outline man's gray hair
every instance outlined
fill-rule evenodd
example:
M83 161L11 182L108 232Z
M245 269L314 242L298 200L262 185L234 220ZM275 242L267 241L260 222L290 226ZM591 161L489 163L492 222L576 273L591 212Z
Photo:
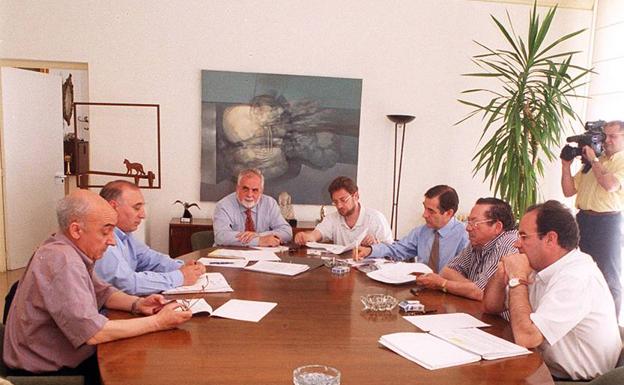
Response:
M59 201L56 207L57 219L59 227L62 231L67 231L72 222L78 222L84 225L84 220L88 214L91 206L87 200L69 195Z
M620 131L624 131L624 121L618 120L612 120L614 121L610 121L605 124L605 127L610 126L616 125L618 126Z
M261 186L263 189L264 185L264 177L261 170L256 168L248 168L250 169L245 169L240 171L238 175L237 181L237 185L240 185L241 180L245 177L252 176L256 176L260 178L261 182Z

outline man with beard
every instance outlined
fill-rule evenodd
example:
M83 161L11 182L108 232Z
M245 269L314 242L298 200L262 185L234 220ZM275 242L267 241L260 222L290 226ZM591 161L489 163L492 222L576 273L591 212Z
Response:
M264 187L264 178L262 172L257 169L247 169L241 171L238 176L236 191L226 196L217 203L214 211L213 224L216 245L237 246L264 246L268 247L277 246L283 243L288 243L292 238L292 229L282 216L277 202L271 197L263 195Z
M408 235L392 244L383 244L361 247L358 251L358 258L372 257L370 258L389 257L395 260L409 260L415 257L418 262L428 264L436 274L469 243L464 225L454 218L458 209L459 199L455 189L446 185L438 185L429 189L425 194L423 204L423 212L422 216L426 223L413 229Z
M333 204L337 211L326 216L322 222L312 231L298 233L295 237L295 242L300 245L310 242L322 241L330 241L336 244L348 245L365 233L366 234L361 244L370 245L382 242L392 243L392 234L386 218L377 210L362 207L359 201L359 195L358 188L354 181L347 177L341 176L333 180L328 188Z

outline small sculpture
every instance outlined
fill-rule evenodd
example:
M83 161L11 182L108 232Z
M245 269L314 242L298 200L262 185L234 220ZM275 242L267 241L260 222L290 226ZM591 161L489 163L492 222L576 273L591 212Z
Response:
M320 211L320 218L319 223L323 221L325 217L326 214L325 213L324 205L322 205Z
M133 163L128 160L129 159L124 159L124 163L126 167L127 171L126 174L128 174L132 175L132 174L133 169L136 173L135 175L146 175L146 174L141 163Z
M292 197L286 192L281 192L278 197L278 200L281 214L288 223L292 226L296 226L297 222L295 218L294 210L292 204Z
M195 203L183 202L179 200L175 200L174 204L178 203L183 205L184 209L184 211L183 215L180 219L181 222L186 222L188 223L192 221L192 215L189 210L189 208L194 207L196 207L201 210L199 206Z

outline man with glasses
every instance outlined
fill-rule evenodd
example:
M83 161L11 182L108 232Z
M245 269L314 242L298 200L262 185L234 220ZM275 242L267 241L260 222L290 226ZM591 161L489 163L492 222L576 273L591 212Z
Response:
M295 242L301 246L308 242L327 241L342 245L348 245L362 235L366 234L361 244L370 245L382 242L392 242L392 234L386 218L377 210L362 207L359 201L359 195L358 188L354 181L347 177L341 175L331 182L328 189L333 204L336 208L336 212L327 215L321 223L312 231L300 232L295 235Z
M213 225L216 245L241 246L262 246L271 247L290 242L292 238L292 228L282 216L277 201L271 197L263 194L264 188L264 177L260 169L246 169L239 172L237 181L236 190L219 201L216 205L213 216Z
M445 185L438 185L429 189L425 194L423 204L423 212L422 216L426 223L413 229L407 236L391 244L376 244L366 247L360 247L357 254L358 259L368 257L372 258L389 257L395 260L408 260L414 258L418 261L429 265L434 272L438 272L468 244L468 237L464 225L454 218L458 208L459 199L457 193L452 187Z
M496 313L506 310L510 311L510 320L515 342L528 348L537 348L554 377L563 379L590 380L614 368L622 347L617 321L613 310L614 304L604 277L590 256L578 250L579 232L572 213L559 202L553 200L530 207L520 221L518 238L515 245L521 253L502 257L496 272L485 289L484 306L486 311Z
M186 263L180 260L176 260L167 255L157 252L133 237L132 233L137 230L145 216L145 200L139 188L133 183L123 180L116 180L106 184L99 193L106 200L117 213L118 219L117 224L114 229L115 245L108 248L103 257L95 263L95 270L100 278L128 294L141 295L156 293L184 285L193 285L206 270L204 265L193 260Z
M416 278L417 284L431 289L435 289L476 300L483 300L483 291L490 278L496 271L500 257L518 252L513 245L517 238L517 233L514 229L515 224L513 214L509 204L497 198L479 198L470 212L466 228L470 244L443 268L440 274L435 273L422 275Z
M580 232L580 250L592 256L605 277L615 302L616 315L620 313L622 291L621 282L621 212L624 207L624 189L622 189L624 178L624 121L611 121L604 126L605 139L604 144L604 154L598 158L590 146L583 146L583 156L592 166L591 171L586 173L580 171L573 177L571 173L571 161L562 160L562 176L561 183L564 196L570 197L576 194L576 206L579 210L576 217Z

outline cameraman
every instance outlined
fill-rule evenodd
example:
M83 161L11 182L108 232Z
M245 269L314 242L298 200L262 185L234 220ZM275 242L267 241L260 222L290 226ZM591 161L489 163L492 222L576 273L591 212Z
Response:
M621 303L621 285L620 278L621 272L620 229L621 217L620 213L624 208L624 139L624 121L612 121L605 124L604 129L605 139L604 144L605 154L597 158L594 151L590 146L582 146L582 156L592 165L591 172L585 173L579 172L573 177L571 173L571 164L573 160L567 161L562 158L562 178L561 183L564 196L570 197L576 194L576 206L579 210L576 217L580 232L580 239L579 246L582 251L591 255L604 275L615 302L616 314L619 315Z

